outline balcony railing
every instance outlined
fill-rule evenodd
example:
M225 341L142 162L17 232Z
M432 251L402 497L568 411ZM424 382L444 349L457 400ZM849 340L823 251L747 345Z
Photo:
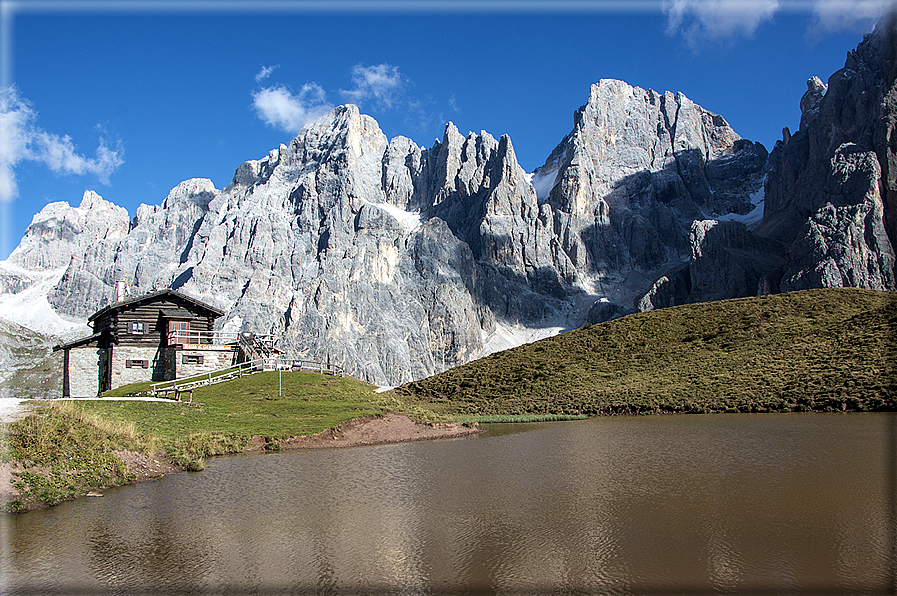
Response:
M242 337L245 342L247 339L267 345L273 345L275 337L270 334L257 334L242 332L207 331L189 330L171 330L167 336L169 345L180 344L200 344L233 345L240 343Z
M271 362L276 370L316 372L322 374L328 374L345 376L345 371L341 366L327 362L303 359L302 358L279 357Z

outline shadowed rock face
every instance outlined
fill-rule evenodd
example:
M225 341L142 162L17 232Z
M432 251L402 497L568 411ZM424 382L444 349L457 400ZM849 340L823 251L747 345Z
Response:
M688 259L688 236L692 220L731 213L744 214L753 209L750 196L761 188L767 153L762 145L742 140L721 117L696 105L682 94L658 93L613 80L603 80L591 87L589 101L574 114L574 130L560 143L536 174L541 178L554 176L554 184L545 200L544 208L553 214L559 244L585 288L598 289L614 284L625 284L632 272L655 272Z
M846 286L890 290L897 289L894 242L897 237L897 30L893 14L881 22L847 58L845 67L831 76L827 85L815 76L808 81L808 90L799 102L802 112L800 129L792 135L786 128L769 157L762 224L749 231L726 221L726 227L710 229L709 222L696 222L691 239L692 253L689 265L658 281L639 303L641 309L723 298L815 288Z
M897 44L894 21L883 22L849 55L844 68L832 75L825 86L815 77L808 81L808 90L801 101L802 116L800 130L777 144L770 161L770 171L766 189L766 213L758 234L784 242L788 247L788 261L782 270L779 290L784 291L820 287L850 286L896 290L893 239L897 237L897 227L893 226L895 203L894 125L897 120L897 85L895 81L895 55Z
M49 204L35 219L18 248L0 268L0 289L9 294L24 291L38 281L52 287L47 297L58 313L83 319L111 301L117 280L129 281L132 294L170 286L225 310L222 326L283 335L281 346L288 354L342 362L352 375L387 386L421 378L505 346L630 312L688 302L827 285L894 288L894 259L886 223L894 200L894 146L894 103L894 74L879 74L889 42L872 36L850 57L848 67L825 85L813 78L802 102L802 129L768 155L762 145L741 139L724 120L678 94L662 94L606 79L592 86L587 103L574 113L574 127L532 177L519 168L510 138L481 133L463 135L449 122L441 141L426 149L401 136L388 141L375 121L350 105L339 107L263 158L241 164L228 188L217 190L209 180L188 180L175 187L159 206L139 206L135 217L88 192L78 208ZM760 228L709 218L750 216L768 170L766 211Z

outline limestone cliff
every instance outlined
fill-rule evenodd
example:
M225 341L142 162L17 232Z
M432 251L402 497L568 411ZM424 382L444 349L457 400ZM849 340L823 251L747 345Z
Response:
M442 140L427 150L400 136L388 142L375 121L350 105L338 108L265 157L242 164L227 187L218 191L209 180L193 179L176 186L159 206L141 206L134 217L89 192L77 208L58 203L43 209L7 262L6 270L46 270L58 275L46 297L57 313L82 320L111 300L117 280L127 281L132 294L170 286L225 310L224 327L276 333L286 353L344 363L352 374L382 384L395 384L423 377L488 352L583 324L592 304L603 297L617 314L631 310L632 297L669 262L683 259L688 222L699 210L745 210L751 189L759 185L762 147L740 140L724 121L679 96L662 96L615 81L601 81L577 117L575 127L539 174L542 178L557 170L555 187L541 201L529 177L518 165L511 140L483 133L463 135L449 122ZM637 149L661 124L667 136L648 152ZM20 292L29 282L10 273L3 278L7 293ZM738 181L714 168L725 160L737 165ZM613 110L602 125L601 110Z
M897 238L897 154L895 147L897 120L897 26L893 15L883 20L848 56L844 68L833 74L826 85L817 77L812 77L799 105L802 113L799 130L793 134L786 128L769 157L762 221L750 229L736 222L695 222L692 227L690 263L657 281L637 305L641 310L690 302L814 288L847 286L897 291L894 242Z
M781 271L780 291L820 287L851 286L878 289L897 289L893 243L897 236L897 170L894 129L897 122L897 29L892 21L883 23L848 56L844 68L832 75L825 86L815 77L808 82L808 90L801 101L802 115L800 129L792 135L786 134L773 151L766 191L766 213L758 234L787 244L788 262Z
M112 300L116 281L127 281L132 295L170 286L224 310L223 327L277 334L286 354L340 362L352 375L383 385L394 385L426 376L493 351L636 310L800 288L845 285L895 290L893 239L897 236L895 37L893 23L870 34L826 85L814 77L802 101L801 130L779 142L769 156L763 145L739 138L725 120L678 94L641 89L613 79L593 84L587 102L575 112L571 131L532 176L519 167L510 137L495 138L485 131L463 135L449 122L442 139L426 149L401 136L388 141L375 121L351 105L339 107L263 158L240 164L227 188L217 189L209 180L193 179L178 184L158 206L140 205L134 217L89 191L78 207L56 202L37 214L17 249L0 266L0 316L23 324L20 310L5 307L36 298L45 310L25 327L72 327Z

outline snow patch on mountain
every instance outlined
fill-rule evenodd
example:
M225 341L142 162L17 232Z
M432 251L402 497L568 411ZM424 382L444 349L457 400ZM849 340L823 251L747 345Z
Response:
M765 189L761 185L760 189L751 195L751 204L755 207L746 214L731 213L711 218L719 221L737 221L742 223L750 229L761 223L763 219L765 198Z
M565 331L569 330L565 325L559 324L538 328L526 327L518 323L514 324L503 322L498 322L493 332L484 338L484 346L481 352L477 354L478 358L526 344L557 335Z
M419 229L422 223L420 211L412 212L405 211L393 205L386 203L368 203L387 212L398 221L406 231L413 232Z
M536 191L537 198L540 203L546 201L556 181L558 170L555 170L544 176L534 173L527 174L527 177L530 183Z
M47 301L48 294L61 279L66 271L65 267L52 270L38 272L26 269L5 261L0 261L0 274L10 274L27 278L32 281L27 288L17 293L8 293L0 294L0 318L41 334L58 337L65 337L85 332L88 328L85 322L79 322L62 319Z

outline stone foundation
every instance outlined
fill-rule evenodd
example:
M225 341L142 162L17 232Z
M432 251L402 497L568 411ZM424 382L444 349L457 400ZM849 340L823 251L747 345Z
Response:
M231 366L236 363L237 352L228 348L224 350L171 350L174 354L174 364L177 378L183 378L214 371L223 368Z
M157 360L161 351L155 347L131 346L114 346L111 362L111 387L114 388L133 383L155 381L154 372L158 366Z
M99 361L100 355L96 345L69 349L65 353L63 368L63 397L96 397L99 392Z

